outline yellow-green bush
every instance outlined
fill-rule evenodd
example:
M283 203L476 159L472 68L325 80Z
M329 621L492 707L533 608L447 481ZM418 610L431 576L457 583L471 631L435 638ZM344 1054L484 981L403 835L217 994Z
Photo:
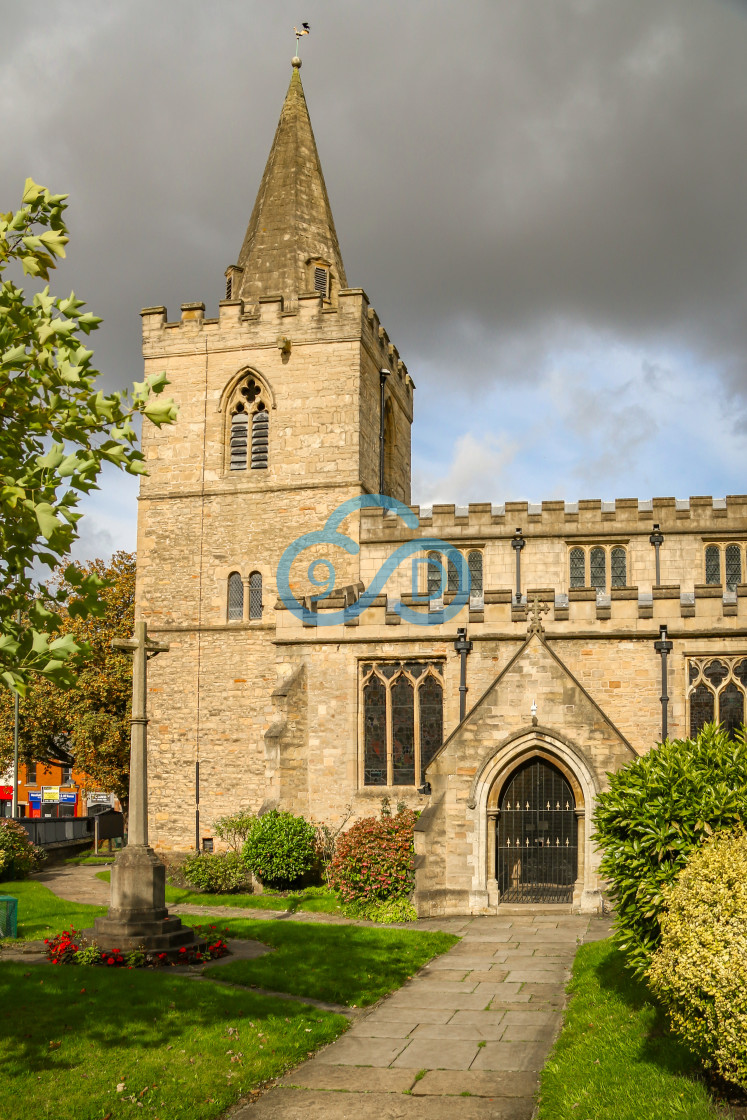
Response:
M648 975L649 984L668 1011L674 1029L707 1068L715 1069L723 1078L747 1088L747 834L741 831L719 833L692 854L676 883L665 889L665 910L661 919L661 945L654 955Z

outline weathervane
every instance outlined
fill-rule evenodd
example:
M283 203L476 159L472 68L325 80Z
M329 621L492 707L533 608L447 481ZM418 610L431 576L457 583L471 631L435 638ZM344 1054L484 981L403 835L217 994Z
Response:
M299 57L299 41L301 36L310 34L310 26L308 22L303 22L300 30L294 26L294 31L296 39L296 57Z
M538 595L534 595L528 608L528 614L530 621L528 629L528 635L536 634L540 636L544 633L544 629L542 621L542 614L549 612L549 603L541 601Z

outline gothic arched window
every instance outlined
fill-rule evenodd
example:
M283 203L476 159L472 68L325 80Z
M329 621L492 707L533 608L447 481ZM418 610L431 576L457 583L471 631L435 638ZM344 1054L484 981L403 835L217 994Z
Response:
M233 572L229 575L228 582L228 604L227 615L229 621L239 621L243 619L244 592L243 582L241 575L237 572Z
M694 738L704 725L715 720L722 724L729 737L733 739L736 731L744 722L747 691L747 661L741 656L722 655L718 657L694 657L688 659L688 690L690 734Z
M418 786L423 782L426 768L443 743L443 664L435 661L392 661L362 665L363 755L363 781L364 785Z
M251 620L261 618L263 609L262 596L262 574L254 570L249 577L249 617Z
M230 428L230 453L229 462L230 470L267 469L268 465L269 439L269 415L266 403L262 398L263 392L256 380L250 376L243 381L235 392L230 410L231 419Z

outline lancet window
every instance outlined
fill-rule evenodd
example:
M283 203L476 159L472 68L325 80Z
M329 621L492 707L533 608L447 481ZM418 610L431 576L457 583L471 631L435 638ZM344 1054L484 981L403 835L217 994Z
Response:
M428 553L427 578L427 592L429 599L437 598L442 589L442 570L446 570L445 590L451 593L457 593L459 589L460 572L453 560L447 559L443 553L433 551ZM466 557L467 568L470 579L470 595L483 593L483 559L481 550L471 550Z
M263 606L262 597L262 575L257 571L253 571L249 578L249 617L251 621L262 617Z
M268 469L269 447L269 413L262 389L255 379L250 376L244 380L235 393L230 411L229 462L231 471Z
M363 784L378 786L418 786L422 784L426 768L443 742L443 662L394 661L362 664L362 718Z
M731 738L745 720L745 696L747 692L747 659L743 655L725 656L714 657L692 657L688 659L688 701L690 734L693 738L705 724L715 721L721 722Z
M229 575L228 582L228 595L227 616L229 621L241 621L243 618L244 594L244 589L242 577L238 572L233 572Z

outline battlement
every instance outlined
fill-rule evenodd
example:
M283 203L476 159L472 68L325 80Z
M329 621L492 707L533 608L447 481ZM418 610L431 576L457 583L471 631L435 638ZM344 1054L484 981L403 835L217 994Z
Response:
M625 498L610 502L595 499L570 502L555 500L541 502L472 503L468 505L437 504L410 507L419 519L419 527L413 530L408 528L394 512L376 508L363 510L361 516L361 541L366 543L403 541L419 536L438 536L453 542L462 539L513 537L516 528L520 528L524 537L600 538L650 533L654 524L658 524L664 533L712 533L715 539L737 533L747 534L747 494L724 497L694 496L687 499L660 497L646 500Z
M334 303L326 300L317 292L302 293L292 304L287 304L282 295L267 295L260 299L258 306L246 306L243 300L221 300L217 317L205 318L205 304L200 301L181 305L181 319L169 322L166 306L147 307L141 311L144 353L146 357L157 357L167 352L203 350L206 334L215 348L249 348L276 347L291 355L294 344L363 339L372 351L376 361L401 379L411 394L414 385L396 347L391 342L364 290L358 287L340 290Z

